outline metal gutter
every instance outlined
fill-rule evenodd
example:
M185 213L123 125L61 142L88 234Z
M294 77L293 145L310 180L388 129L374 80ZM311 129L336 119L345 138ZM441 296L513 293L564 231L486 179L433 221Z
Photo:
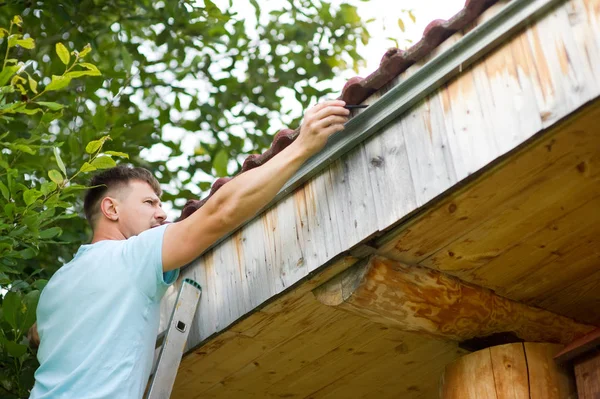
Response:
M442 85L501 43L512 34L565 0L511 0L505 7L489 20L467 33L454 45L425 64L411 76L396 86L347 123L344 131L332 136L323 150L308 160L286 184L268 205L261 210L258 214L272 206L335 161L384 127ZM214 247L229 236L225 236L211 247Z

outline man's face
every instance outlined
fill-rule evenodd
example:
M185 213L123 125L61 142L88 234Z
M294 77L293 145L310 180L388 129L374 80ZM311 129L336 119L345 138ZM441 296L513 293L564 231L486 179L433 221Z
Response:
M164 223L166 219L166 213L162 210L162 206L160 200L150 185L146 182L134 180L129 182L127 186L120 189L117 195L118 201L117 208L118 214L119 228L126 238L137 235L146 230L160 225Z

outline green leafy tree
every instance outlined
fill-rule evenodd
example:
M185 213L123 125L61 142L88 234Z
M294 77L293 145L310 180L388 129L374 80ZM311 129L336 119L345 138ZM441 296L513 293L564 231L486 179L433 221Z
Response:
M61 118L64 107L61 103L44 101L49 94L66 88L72 80L88 76L97 77L102 75L95 65L83 60L92 51L89 45L78 51L69 52L61 42L55 45L56 55L65 68L60 75L53 75L43 87L38 81L39 72L32 63L13 57L35 47L35 39L20 32L24 21L17 15L11 21L8 29L0 28L0 36L4 39L5 51L0 74L0 124L15 127L22 122L27 128L22 130L4 130L0 135L0 284L3 290L0 311L0 394L4 397L27 397L33 382L33 376L37 363L34 353L28 347L27 332L34 322L37 303L42 289L54 269L46 270L35 263L41 249L60 244L59 238L63 232L62 223L78 216L73 207L73 198L86 186L75 183L81 174L115 166L112 156L127 157L124 153L102 150L108 136L89 142L78 158L83 163L68 169L60 154L62 145L47 129Z
M333 6L325 0L285 0L279 9L267 9L267 3L250 0L243 12L234 11L232 3L217 6L211 1L97 0L15 1L0 6L0 57L4 54L0 76L0 281L0 396L27 397L37 365L33 352L27 348L26 332L35 320L35 309L41 288L59 266L71 259L77 247L88 240L90 231L80 214L85 173L115 165L115 158L129 156L132 163L153 170L165 188L164 200L183 205L175 200L196 197L209 188L214 176L235 173L247 153L262 151L270 145L273 134L283 125L297 126L300 109L332 92L325 82L348 68L357 69L362 61L356 52L357 41L368 42L368 33L353 5ZM159 159L149 158L146 149L167 154Z

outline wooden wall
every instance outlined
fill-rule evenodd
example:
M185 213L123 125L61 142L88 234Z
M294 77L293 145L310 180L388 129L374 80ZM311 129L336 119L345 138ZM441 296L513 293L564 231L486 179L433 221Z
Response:
M569 0L461 73L407 113L391 123L384 130L345 155L293 193L243 227L228 239L209 251L182 272L182 277L191 277L202 285L203 293L188 345L193 348L210 336L223 330L238 319L298 283L336 256L381 233L488 164L598 96L600 89L600 0ZM162 303L163 319L167 321L176 295L173 288ZM431 57L449 48L462 34L456 34L443 44ZM504 6L500 3L487 11L477 23L483 22ZM415 65L397 79L396 83L408 77L420 65ZM380 93L373 96L367 103L377 100Z

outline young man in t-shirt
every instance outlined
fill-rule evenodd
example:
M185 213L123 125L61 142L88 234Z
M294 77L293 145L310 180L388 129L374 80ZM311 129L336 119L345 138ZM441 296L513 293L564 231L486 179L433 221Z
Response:
M35 375L36 382L31 394L33 399L80 398L133 399L142 397L150 372L159 320L159 303L168 286L177 279L179 268L189 263L220 238L237 227L266 205L304 162L322 148L330 135L343 129L348 113L342 101L330 101L319 104L307 111L298 138L265 164L239 175L217 191L204 206L180 222L165 224L166 215L160 203L161 190L155 178L145 169L120 166L106 171L93 178L85 199L84 210L94 232L91 244L81 246L74 259L56 272L42 292L37 311L37 328L41 342L38 351L40 366Z

